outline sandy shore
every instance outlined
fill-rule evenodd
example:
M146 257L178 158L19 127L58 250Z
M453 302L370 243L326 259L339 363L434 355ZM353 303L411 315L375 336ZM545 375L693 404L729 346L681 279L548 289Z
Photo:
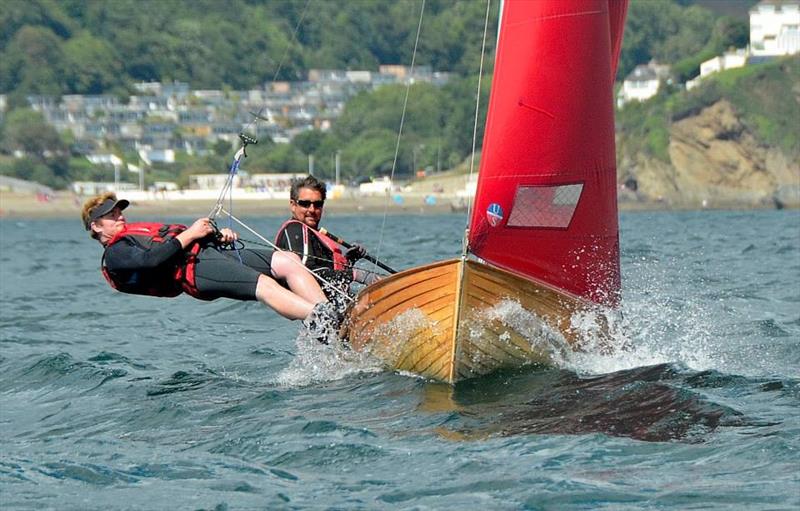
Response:
M0 192L0 218L72 218L79 220L83 199L72 194L60 193L45 202L34 195L4 192ZM452 211L451 200L442 196L435 205L426 204L423 198L408 198L400 205L380 197L330 199L326 202L325 209L326 215L362 213L383 214L384 210L391 214L414 213L431 214L448 212ZM171 201L138 201L131 206L136 216L162 216L199 217L208 215L213 205L212 201L195 201L189 200ZM287 200L239 200L234 202L234 215L278 215L289 214L289 205Z
M326 215L366 213L370 214L439 214L454 211L455 197L447 194L441 194L434 205L426 204L422 196L405 197L403 204L397 204L382 197L370 197L329 199L326 203L325 209ZM31 194L0 192L0 218L19 219L32 218L70 218L79 219L83 199L70 193L60 192L49 200L43 201ZM133 203L135 217L162 217L167 220L171 217L199 217L208 215L213 205L212 201L199 201L185 200L175 201L153 200ZM693 204L680 205L629 201L620 201L619 206L620 211L638 211L724 209L742 210L757 209L771 209L769 205L757 206L750 204L714 204L706 208ZM234 214L247 216L288 214L289 208L287 200L239 200L234 202Z

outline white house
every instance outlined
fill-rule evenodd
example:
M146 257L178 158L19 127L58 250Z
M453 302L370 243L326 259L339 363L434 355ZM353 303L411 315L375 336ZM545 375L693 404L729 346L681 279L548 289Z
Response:
M749 11L750 17L750 44L748 48L742 48L708 60L702 63L700 67L700 75L686 82L686 90L691 90L710 74L728 69L745 66L750 58L760 59L788 55L800 52L800 0L762 0Z
M87 159L92 163L96 165L104 165L116 167L121 166L123 162L119 157L113 154L91 154L87 155Z
M229 174L198 174L189 176L189 188L197 190L221 190L228 178ZM236 174L233 178L233 187L238 188L241 181L241 176Z
M669 67L664 65L659 65L653 61L645 65L639 65L626 77L618 94L617 101L617 106L621 107L626 103L632 101L644 101L656 95L662 82L669 75Z
M260 191L265 191L273 193L279 193L288 198L292 180L297 178L304 177L306 174L292 173L259 173L250 175L247 181L248 185L254 187Z
M753 56L777 56L794 54L800 52L800 0L763 0L749 10L750 20L750 40L751 52Z
M171 164L175 162L175 151L172 149L154 149L143 145L138 151L139 158L148 165L152 165L154 163L166 163Z
M702 80L714 73L729 69L747 66L749 55L747 48L740 48L712 58L700 64L700 74L693 79L686 82L686 89L690 90L698 86Z
M388 194L394 185L388 176L384 176L367 183L363 183L359 185L359 192L363 195L377 195Z
M729 69L743 67L747 64L748 54L747 49L741 48L726 53L703 62L700 67L700 77L705 77L710 74Z

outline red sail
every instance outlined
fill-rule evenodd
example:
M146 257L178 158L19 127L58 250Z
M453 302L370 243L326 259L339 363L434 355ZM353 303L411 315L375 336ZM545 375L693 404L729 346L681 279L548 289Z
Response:
M504 3L475 203L470 224L469 242L471 252L488 262L544 282L597 303L616 307L619 301L620 282L613 102L613 87L627 2L623 0L508 0Z

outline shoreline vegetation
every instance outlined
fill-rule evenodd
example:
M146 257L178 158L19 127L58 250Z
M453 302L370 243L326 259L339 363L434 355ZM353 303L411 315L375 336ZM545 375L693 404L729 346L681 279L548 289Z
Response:
M435 204L427 203L424 197L406 197L402 204L395 203L391 197L378 196L335 198L327 200L325 208L328 215L345 214L436 214L466 211L466 204L450 194L437 195ZM30 193L0 192L0 219L24 219L73 218L78 222L84 198L69 192L58 192L47 198ZM136 217L164 216L187 217L198 217L208 215L213 205L213 200L147 200L133 202L132 214ZM689 203L681 204L622 200L618 203L620 211L716 210L739 210L776 209L774 205L768 204L718 203L712 202L705 204ZM247 199L237 200L234 195L233 213L238 216L269 215L288 215L289 208L288 199L251 200Z

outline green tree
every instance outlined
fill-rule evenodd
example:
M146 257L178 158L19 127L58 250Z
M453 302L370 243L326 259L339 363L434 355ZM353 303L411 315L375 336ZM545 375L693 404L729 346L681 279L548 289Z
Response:
M8 113L4 119L2 133L2 152L11 153L19 151L44 161L54 155L66 156L68 151L60 136L53 127L49 125L41 114L29 109L16 109Z
M76 29L79 23L64 8L65 2L58 0L4 0L0 12L0 48L5 47L22 27L29 26L37 26L48 29L62 39L68 39Z
M5 91L21 90L28 94L43 94L56 95L68 89L65 78L67 66L62 46L62 40L48 28L26 25L17 31L13 38L0 56L0 90Z
M310 130L299 134L293 138L292 145L298 149L302 153L307 155L315 153L323 144L327 135L323 132L319 130Z
M73 93L100 94L124 85L123 78L121 74L123 67L119 57L113 48L106 40L97 38L86 32L82 33L68 40L64 45L65 62L68 74L67 83L68 91Z

